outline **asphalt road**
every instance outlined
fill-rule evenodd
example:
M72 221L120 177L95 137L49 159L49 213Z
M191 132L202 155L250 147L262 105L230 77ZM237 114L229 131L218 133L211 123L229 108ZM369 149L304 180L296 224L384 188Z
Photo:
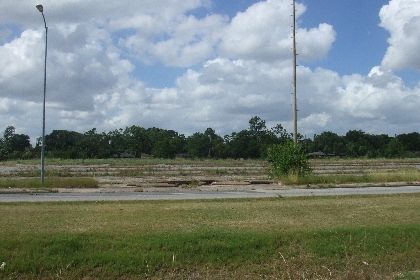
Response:
M255 198L282 197L317 196L361 195L395 194L400 193L420 193L420 186L401 186L397 187L372 187L350 188L307 189L270 190L234 191L193 191L171 192L128 192L106 193L35 193L31 194L27 193L16 193L0 194L0 202L46 202L69 201L116 201L139 200L174 200L197 199L215 199L238 198Z

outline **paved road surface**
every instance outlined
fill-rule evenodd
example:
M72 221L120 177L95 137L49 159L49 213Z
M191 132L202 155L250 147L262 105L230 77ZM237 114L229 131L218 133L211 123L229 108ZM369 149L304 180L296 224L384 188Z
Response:
M211 199L234 198L259 198L276 197L321 196L354 195L383 194L410 193L420 193L420 186L401 186L399 187L375 187L353 188L306 189L274 190L231 191L193 191L171 192L132 192L110 193L44 193L32 194L24 193L0 194L0 202L42 202L65 201L112 201L135 200L172 200L195 199Z

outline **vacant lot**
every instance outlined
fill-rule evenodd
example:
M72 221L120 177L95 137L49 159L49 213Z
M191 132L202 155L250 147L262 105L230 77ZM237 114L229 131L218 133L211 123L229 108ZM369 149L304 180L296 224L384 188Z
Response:
M276 180L269 180L267 175L269 167L266 161L248 160L182 160L129 159L85 160L46 160L46 178L64 178L87 177L96 179L99 183L98 187L106 191L156 191L171 188L237 189L252 188L287 188L290 182L280 182ZM378 175L373 181L379 183L388 183L398 181L405 183L417 183L419 177L420 160L359 160L324 159L309 161L314 173L306 182L302 183L303 188L312 183L321 187L346 183L348 184L363 177ZM15 179L40 178L39 161L22 161L20 162L0 162L0 176L4 179ZM390 176L404 172L405 176ZM371 183L368 179L363 183Z

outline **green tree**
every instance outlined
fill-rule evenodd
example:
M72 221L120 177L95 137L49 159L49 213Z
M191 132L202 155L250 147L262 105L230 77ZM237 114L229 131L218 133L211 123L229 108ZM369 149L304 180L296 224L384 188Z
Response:
M370 136L364 132L360 130L352 130L348 132L347 131L345 138L347 143L346 144L346 154L351 157L365 156L369 150L374 149L369 141L370 140Z
M249 130L250 134L257 142L261 142L262 138L263 138L266 131L266 121L257 116L255 116L249 120Z
M293 142L287 141L286 143L274 145L268 148L267 156L267 160L271 166L270 172L270 177L274 178L291 175L303 176L311 172L308 161L306 152L304 150L301 146L295 146Z
M150 142L152 146L151 150L151 154L155 157L162 158L174 158L177 153L181 153L185 152L184 148L186 141L186 139L184 135L177 132L173 130L168 130L155 128L151 128L147 130L147 134Z
M54 157L67 159L72 158L72 159L79 158L79 143L83 135L77 132L64 130L53 130L51 133L45 136L46 151L52 156Z
M0 142L0 155L1 159L14 159L21 158L27 149L31 148L30 139L28 135L20 134L16 134L14 126L8 126L5 130L2 138Z
M133 155L136 157L140 157L141 153L145 153L150 150L147 135L146 131L143 127L139 127L134 125L133 126L127 127L126 128L123 133L125 152Z
M284 129L284 128L281 124L277 124L275 127L271 128L272 133L278 137L279 143L283 143L287 141L292 140L292 134L288 133L286 129Z
M405 151L416 152L416 151L420 151L420 134L417 132L412 132L414 133L402 134L398 135L396 138L403 146Z
M324 132L319 135L314 135L314 138L311 149L312 149L312 152L318 152L318 151L322 152L326 154L333 154L337 155L344 154L345 152L345 142L344 138L330 131L325 131L327 132Z
M249 157L253 158L258 157L258 149L255 145L255 141L251 142L252 138L248 130L243 130L237 133L233 132L230 136L224 137L227 141L228 148L229 154L228 152L228 157L237 158L249 158Z
M387 157L392 158L404 158L406 154L405 150L404 149L403 144L396 139L394 138L395 139L391 139L385 152Z
M197 132L192 135L186 138L186 150L188 154L194 157L203 158L209 156L211 147L211 137L208 136L204 133Z

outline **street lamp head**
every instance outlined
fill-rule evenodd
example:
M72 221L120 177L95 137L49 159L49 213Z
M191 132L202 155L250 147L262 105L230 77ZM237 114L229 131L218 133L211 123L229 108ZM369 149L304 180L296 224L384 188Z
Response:
M36 5L36 7L39 11L39 12L43 13L43 6L39 4L40 5Z

